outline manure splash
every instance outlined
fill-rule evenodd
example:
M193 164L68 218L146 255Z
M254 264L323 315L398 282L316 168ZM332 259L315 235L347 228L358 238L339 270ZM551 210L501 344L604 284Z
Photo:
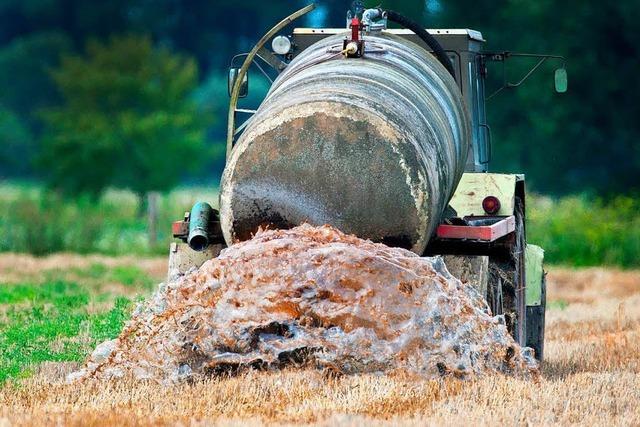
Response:
M475 289L450 275L440 257L425 258L403 249L389 247L345 234L329 226L317 227L304 225L288 230L261 231L253 239L231 246L196 270L174 281L162 285L149 300L138 307L118 338L98 345L83 369L71 375L70 380L89 378L109 379L129 376L168 383L184 379L232 371L244 367L274 369L292 365L325 368L344 373L379 372L408 372L430 378L451 375L467 378L486 373L498 372L524 377L537 376L538 366L530 349L518 346L511 337L501 316L491 316L487 304Z

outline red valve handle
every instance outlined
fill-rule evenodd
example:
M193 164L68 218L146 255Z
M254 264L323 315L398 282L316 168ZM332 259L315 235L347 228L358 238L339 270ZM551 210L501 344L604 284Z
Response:
M352 41L359 41L359 37L360 23L359 19L356 17L354 17L351 22L352 37Z

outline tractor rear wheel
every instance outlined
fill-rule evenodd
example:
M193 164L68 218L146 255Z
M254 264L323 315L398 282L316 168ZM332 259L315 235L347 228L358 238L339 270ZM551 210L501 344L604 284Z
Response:
M505 318L505 323L514 340L522 346L526 345L526 314L525 291L525 255L526 241L524 217L524 205L520 198L516 197L514 214L516 223L514 232L507 237L501 249L492 255L489 260L489 276L487 299L494 315L503 314Z

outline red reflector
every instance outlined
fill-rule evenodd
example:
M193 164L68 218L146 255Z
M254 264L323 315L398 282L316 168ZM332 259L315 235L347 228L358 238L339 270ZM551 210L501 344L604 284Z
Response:
M487 214L491 215L495 214L499 211L501 206L500 202L497 197L493 196L488 196L483 199L482 204L483 209Z

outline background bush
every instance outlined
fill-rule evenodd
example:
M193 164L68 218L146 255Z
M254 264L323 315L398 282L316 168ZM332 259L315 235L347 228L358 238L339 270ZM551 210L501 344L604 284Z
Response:
M619 196L606 202L601 199L596 199L586 196L570 196L558 199L546 197L532 197L528 198L527 213L528 217L527 226L528 240L543 247L546 251L545 257L548 262L565 264L575 266L602 265L612 265L626 267L640 266L640 201L634 198Z
M179 220L195 201L204 200L217 207L218 195L215 188L195 187L180 188L161 196L158 206L159 212L157 244L150 247L146 218L139 215L138 199L133 192L110 189L95 201L88 197L65 199L36 185L0 183L0 247L0 251L30 252L38 255L61 251L117 255L126 254L149 254L166 255L171 241L170 226L173 221ZM529 241L545 248L547 263L579 266L600 265L640 267L640 202L632 198L620 196L608 202L583 196L572 196L557 199L530 195L527 201L527 232Z
M100 253L112 255L131 254L166 254L171 237L171 223L182 218L185 212L198 200L206 201L217 207L217 194L215 190L193 187L179 189L161 196L158 206L158 227L157 244L150 247L147 226L147 217L139 215L139 200L133 192L118 190L107 190L98 200L87 196L69 199L48 191L40 186L28 184L0 184L0 251L27 252L39 255L63 251L83 253Z

